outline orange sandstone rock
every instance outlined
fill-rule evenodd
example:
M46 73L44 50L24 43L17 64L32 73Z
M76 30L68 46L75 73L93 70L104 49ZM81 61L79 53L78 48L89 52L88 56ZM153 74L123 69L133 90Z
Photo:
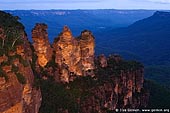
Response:
M85 76L87 71L89 70L93 70L94 68L94 38L91 32L89 31L83 31L80 37L79 38L75 38L73 37L70 29L66 26L64 26L63 30L60 34L55 40L53 44L53 46L55 53L55 62L59 65L62 81L66 81L68 82L71 77L70 73L74 74L78 76Z
M52 49L49 42L48 37L47 29L47 25L43 24L36 24L36 25L32 31L32 38L34 43L33 44L35 51L38 57L38 60L37 61L40 66L43 67L51 60L53 50Z

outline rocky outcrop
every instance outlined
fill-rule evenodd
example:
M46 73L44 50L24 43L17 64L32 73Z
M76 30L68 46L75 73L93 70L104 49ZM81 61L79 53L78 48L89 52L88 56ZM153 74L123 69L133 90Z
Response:
M32 31L32 34L33 44L36 54L38 57L37 61L40 66L43 67L50 61L52 56L52 52L53 52L48 39L47 26L48 25L42 24L36 24L36 25Z
M94 68L94 37L93 37L91 32L89 31L84 31L79 38L74 38L70 30L67 26L64 26L63 30L60 34L55 40L53 44L53 46L55 53L55 63L58 64L60 72L61 73L60 76L61 81L66 82L68 82L72 80L72 75L80 76L84 76L88 75L86 74L88 70L93 70Z
M106 113L106 110L112 111L112 112L116 110L114 109L129 108L143 108L147 107L148 102L149 98L149 92L143 87L144 81L144 71L142 65L138 64L135 62L131 63L136 65L135 69L118 67L120 65L128 65L130 68L130 63L128 64L127 64L120 62L117 63L118 59L118 56L111 56L107 62L115 61L111 64L115 63L114 67L109 64L106 66L101 65L104 58L104 64L106 64L105 56L103 55L102 55L98 57L98 62L99 64L97 68L98 68L98 72L96 73L98 82L99 81L104 81L99 85L100 86L94 87L89 90L90 96L88 96L82 101L80 101L80 112L83 113L91 113L95 112L97 113L101 112L102 113ZM117 75L117 73L113 71L115 67L119 68L120 70ZM110 74L105 71L110 71ZM104 71L102 74L100 70Z
M94 67L94 48L95 46L94 37L90 31L86 30L82 32L80 38L79 42L80 41L81 57L82 66L83 66L82 70L84 73L82 74L86 75L89 75L94 76L93 73L88 73L90 72L94 69L95 65Z
M104 55L104 54L100 55L98 58L99 64L102 68L107 67L107 59Z
M82 75L81 64L81 59L80 46L78 41L73 37L71 32L69 28L66 26L65 26L59 36L59 37L56 38L53 44L53 45L55 52L55 62L59 65L61 76L60 75L61 81L69 82L70 74L75 74L79 76Z
M29 67L24 68L19 64L21 66L19 66L21 70L19 70L21 74L22 72L26 80L26 84L21 84L18 80L15 74L15 73L10 70L4 69L5 73L7 73L8 79L8 81L5 81L5 80L1 78L1 83L3 80L3 84L1 84L0 91L0 112L3 113L38 113L40 105L41 105L41 94L40 90L35 90L37 89L33 88L33 79L32 69Z
M113 111L117 108L135 108L146 107L148 102L149 93L145 89L143 86L143 67L140 63L133 61L124 61L118 54L110 55L107 59L103 54L94 59L94 49L95 45L94 38L91 32L86 30L82 32L78 38L74 38L70 30L67 26L64 26L63 30L57 38L56 37L52 46L54 51L53 60L49 62L54 65L48 65L41 69L44 73L39 72L40 76L45 74L48 75L47 77L43 77L44 80L48 80L48 77L52 75L59 84L65 83L70 83L66 84L66 87L60 91L64 90L67 96L75 100L68 100L70 101L74 101L74 104L78 104L79 108L79 112L83 113L87 113L100 112L104 113L108 110ZM57 112L70 112L70 109L65 109L61 107ZM76 84L81 86L75 86L79 88L72 89L72 84ZM74 96L70 97L70 95L75 95L78 94L76 99ZM85 96L83 95L88 94Z
M40 89L37 89L33 87L34 81L34 77L32 69L30 65L30 63L32 60L32 51L30 47L30 44L24 31L24 28L21 23L18 22L16 18L10 15L0 11L1 18L0 19L4 23L0 23L0 76L0 113L38 113L41 103L41 94Z
M40 105L41 105L41 92L35 88L33 88L34 80L34 76L30 65L29 64L28 59L27 61L25 56L18 55L20 56L17 58L14 57L16 56L6 56L4 55L3 57L4 61L1 64L2 71L4 72L5 76L6 77L0 77L0 112L3 113L38 113ZM9 61L12 57L13 60L11 61L14 63L4 64L4 63ZM14 55L19 54L20 54L19 49L18 49ZM26 64L21 64L24 62ZM7 58L9 60L5 60ZM20 45L19 48L21 47Z

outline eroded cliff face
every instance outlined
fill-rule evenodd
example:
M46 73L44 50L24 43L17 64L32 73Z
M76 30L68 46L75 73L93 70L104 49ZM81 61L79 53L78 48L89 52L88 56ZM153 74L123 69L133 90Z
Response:
M8 53L8 56L4 54L4 55L0 57L1 61L2 59L1 66L2 70L5 75L5 77L0 77L0 112L3 113L38 113L40 105L41 105L41 94L40 90L33 88L34 77L30 64L29 64L27 56L25 56L25 53L23 45L18 45L16 51Z
M106 59L106 58L103 54L96 59L96 76L95 80L101 83L98 85L89 89L89 96L87 96L84 100L80 100L80 112L83 113L94 113L92 112L101 113L107 113L107 110L114 112L116 110L114 109L129 108L143 108L147 107L148 102L149 98L149 92L143 87L144 81L144 70L142 65L136 62L125 62L120 57L116 55L110 56L110 57Z
M110 82L107 82L97 87L95 87L90 90L91 96L88 96L85 100L81 101L80 109L81 113L89 113L96 112L107 113L106 110L113 111L116 109L127 108L143 108L147 107L148 102L149 98L149 93L143 89L143 81L138 78L143 78L143 69L142 69L140 70L125 72L122 71L121 76L118 77L114 76L110 77Z
M34 77L32 69L29 61L32 61L32 52L24 30L24 28L21 23L18 22L17 19L13 17L9 14L3 13L5 12L0 12L1 18L2 19L4 23L0 23L0 113L38 113L41 103L41 94L40 89L37 89L33 87L34 81Z

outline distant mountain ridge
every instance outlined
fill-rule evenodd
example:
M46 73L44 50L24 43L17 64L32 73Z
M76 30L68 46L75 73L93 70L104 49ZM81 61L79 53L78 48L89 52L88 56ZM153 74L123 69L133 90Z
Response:
M29 37L31 37L31 32L30 32L34 25L34 24L39 22L43 23L47 23L48 25L49 32L50 42L53 42L53 40L57 34L61 31L63 26L66 25L70 26L71 30L72 28L73 34L74 36L79 35L80 31L80 29L87 29L91 30L96 36L98 34L97 30L98 31L121 27L125 27L129 25L138 20L151 16L155 11L153 10L120 10L108 9L104 10L105 9L101 10L12 10L14 11L9 10L5 11L15 15L16 15L20 17L22 22L26 28L26 31Z
M170 48L169 50L170 44L170 12L166 12L158 11L151 16L147 18L140 20L129 26L125 28L116 29L108 31L104 33L99 34L100 39L97 40L101 40L96 44L96 50L99 55L102 51L106 54L114 53L118 53L122 55L127 59L134 59L139 60L145 64L145 77L149 79L154 80L168 87L169 87L170 83L169 84L170 78Z
M146 64L150 64L169 65L170 63L170 58L166 56L170 56L170 51L168 48L170 45L170 18L170 13L168 12L163 12L157 11L159 12L156 12L150 17L140 20L129 26L125 28L116 29L111 31L107 32L107 37L102 35L99 37L104 37L99 43L100 48L101 46L105 47L105 48L107 52L107 53L111 53L115 51L119 52L125 51L133 54L136 55L136 58L142 61ZM110 50L111 47L114 51L107 51L108 50ZM102 51L104 50L99 50Z
M147 30L151 31L153 30L157 31L155 30L159 31L162 27L165 32L165 29L169 29L170 19L170 12L164 12L158 11L156 12L152 15L152 16L142 20L138 21L128 27L130 28L130 30L135 28L133 27L137 27L136 31L137 30L143 30L147 32L149 31Z
M62 15L59 13L63 12L63 16L65 13L65 15L74 14L80 13L93 14L97 14L95 15L100 14L123 14L121 15L126 14L136 14L134 13L142 14L146 14L146 12L155 12L155 10L125 10L109 9L95 9L85 10L81 9L75 10L57 10L53 9L55 10L4 10L7 12L15 14L27 14L25 15L33 14L38 15L36 14L43 15Z

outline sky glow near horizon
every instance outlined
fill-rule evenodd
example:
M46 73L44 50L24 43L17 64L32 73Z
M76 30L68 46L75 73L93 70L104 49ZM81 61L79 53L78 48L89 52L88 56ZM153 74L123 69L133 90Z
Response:
M170 0L23 0L6 0L2 1L2 0L0 2L0 9L3 10L18 10L25 9L23 10L33 9L37 9L41 10L48 9L157 9L170 10Z

